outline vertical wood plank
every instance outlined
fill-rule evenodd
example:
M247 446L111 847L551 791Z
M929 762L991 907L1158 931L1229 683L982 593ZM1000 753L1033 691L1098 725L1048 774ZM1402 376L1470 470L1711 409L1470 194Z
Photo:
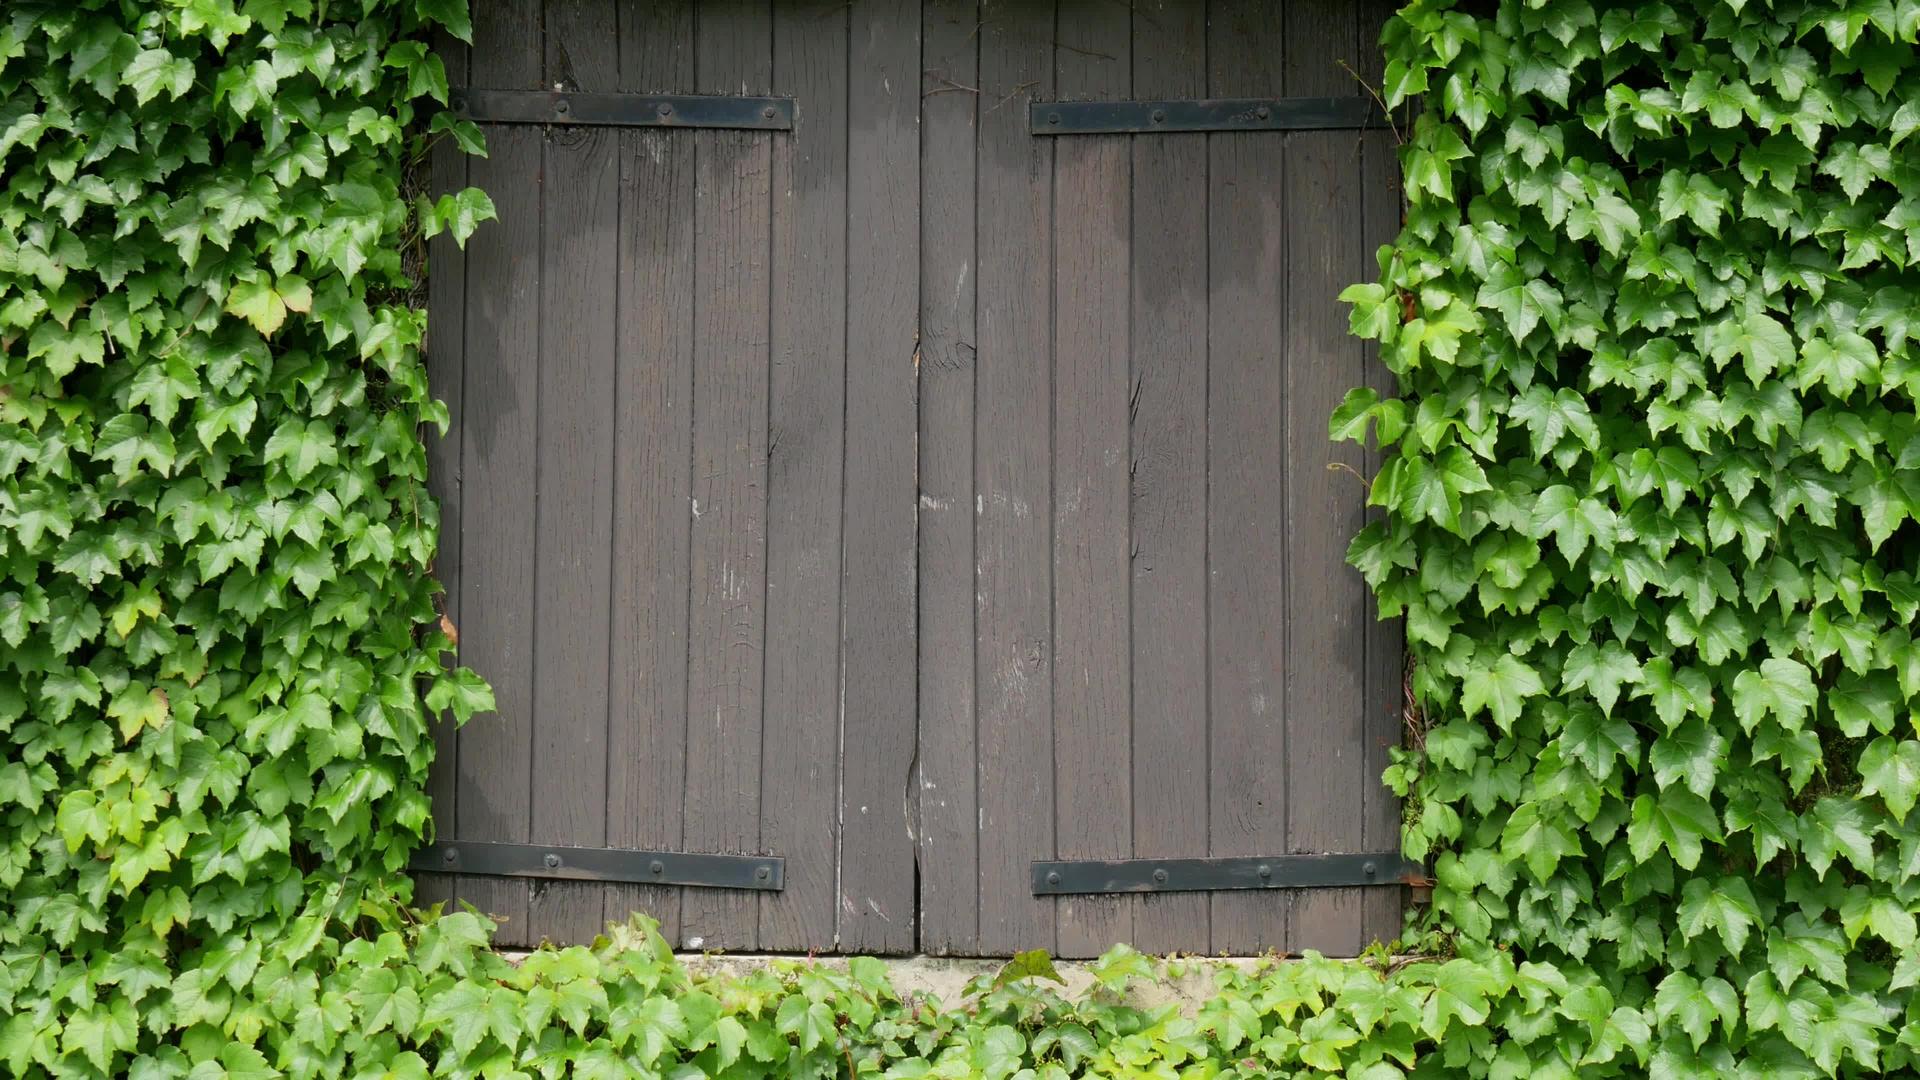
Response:
M562 127L546 132L542 192L542 264L538 402L533 783L531 841L592 847L606 846L607 752L613 467L618 209L616 135L603 129ZM548 0L545 83L598 92L616 88L617 57L613 4L605 0ZM585 882L535 881L530 892L529 932L536 939L580 944L602 930L603 885Z
M1328 440L1327 419L1348 390L1362 382L1361 354L1336 295L1353 280L1361 234L1360 141L1352 132L1308 132L1288 136L1285 178L1279 194L1287 236L1285 378L1285 434L1288 654L1286 660L1288 851L1300 852L1363 851L1364 743L1367 598L1364 582L1344 559L1348 540L1364 525L1365 487L1355 476L1364 463L1357 447ZM1286 60L1281 89L1290 96L1335 96L1358 92L1340 63L1352 64L1356 21L1348 0L1288 0L1285 10ZM1298 890L1290 922L1290 952L1311 949L1338 956L1356 955L1362 947L1363 889Z
M469 162L469 182L491 194L500 220L469 240L466 384L483 390L464 403L461 607L464 661L492 684L498 712L475 721L460 735L456 838L527 842L531 795L529 763L533 739L534 508L541 216L540 195L541 137L537 130L492 125L487 131L489 156ZM489 88L534 88L541 76L539 0L482 4L474 15L473 85ZM502 945L528 944L528 884L512 879L463 878L461 897L503 921L495 940Z
M1404 665L1403 624L1398 620L1380 621L1372 598L1364 600L1367 667L1365 720L1363 726L1363 843L1366 851L1398 850L1400 843L1400 802L1380 779L1389 763L1389 748L1400 745ZM1361 204L1364 235L1358 247L1350 280L1373 281L1379 272L1374 252L1395 239L1401 223L1401 186L1395 135L1387 131L1371 131L1362 135ZM1381 30L1398 5L1392 0L1366 0L1355 7L1359 25L1356 68L1368 85L1378 88L1383 78L1384 59L1379 43ZM1369 889L1363 901L1365 937L1391 942L1400 936L1406 894L1403 889ZM1376 343L1364 341L1362 351L1366 382L1384 397L1398 393L1395 377L1381 360ZM1369 479L1377 474L1383 458L1378 450L1367 450L1362 471ZM1369 521L1380 518L1382 511L1369 510Z
M800 104L793 133L772 138L772 361L768 464L768 532L765 721L761 831L763 847L787 858L784 891L760 896L760 948L784 952L831 948L834 939L840 723L839 621L841 576L841 510L845 368L847 12L844 4L799 0L774 5L773 92L792 95Z
M681 130L623 131L619 137L618 325L615 454L613 488L611 672L609 701L607 839L610 846L663 850L682 850L682 795L686 769L688 548L694 234L694 133ZM620 89L635 92L688 92L693 86L693 0L660 0L620 8ZM638 910L656 918L667 942L680 941L680 888L622 885L607 887L603 918L622 923Z
M1059 858L1125 858L1132 851L1129 515L1130 326L1129 321L1130 141L1125 135L1065 138L1055 150L1055 250L1053 566L1054 633L1055 825ZM1124 100L1130 91L1130 27L1127 9L1101 0L1061 0L1056 23L1056 93L1061 99ZM1132 940L1132 899L1114 896L1072 896L1057 900L1057 952L1064 956L1096 956L1114 943Z
M442 613L457 631L460 619L461 459L464 377L465 313L465 254L444 231L429 242L428 284L430 321L425 350L429 389L448 409L448 430L428 436L428 487L439 507L439 541L433 569L445 591L440 604ZM456 837L458 777L458 731L450 714L442 714L430 723L435 752L427 783L436 837ZM465 188L467 181L467 155L447 136L434 146L431 161L431 189L435 197ZM451 902L458 896L457 881L452 875L424 874L416 877L415 902L422 906ZM436 46L452 86L468 83L467 46L443 32L436 36ZM456 650L456 663L464 662Z
M1284 730L1287 572L1274 550L1286 551L1284 451L1281 356L1285 319L1280 272L1285 260L1285 234L1276 190L1284 181L1285 161L1279 141L1264 133L1228 133L1209 136L1209 376L1208 467L1209 637L1211 713L1209 822L1212 855L1252 855L1285 850L1287 741ZM1277 94L1282 48L1277 5L1268 0L1211 0L1209 26L1209 94L1219 97ZM1287 943L1287 897L1273 892L1218 893L1210 899L1213 950L1252 955Z
M1029 862L1054 856L1052 799L1051 450L1051 252L1043 243L1051 234L1051 169L1054 140L1033 138L1028 131L1028 101L1052 95L1052 6L1020 0L983 0L979 73L982 105L978 154L979 229L976 481L978 776L980 807L980 951L992 955L1055 946L1053 901L1030 895Z
M761 729L764 666L768 369L770 134L702 130L696 133L694 360L687 774L683 823L686 847L692 851L745 853L760 849ZM770 16L766 3L714 0L696 9L696 88L703 93L766 93L770 88ZM684 948L757 948L758 899L748 892L690 889L683 897L682 941Z
M910 952L914 943L914 851L908 807L915 729L915 470L918 300L920 0L852 0L847 185L849 299L856 316L847 328L847 444L842 628L842 827L838 942L845 952Z
M919 657L917 807L919 858L919 949L930 954L968 954L978 949L979 826L976 770L974 675L975 580L974 568L975 182L975 138L982 96L977 88L979 13L976 0L926 0L923 19L920 317L921 321L919 478Z
M1208 763L1206 622L1207 390L1207 135L1160 135L1132 140L1132 354L1131 514L1132 518L1133 854L1139 857L1171 857L1206 851ZM1199 0L1145 0L1133 9L1133 96L1144 99L1202 98L1206 95L1204 3ZM1205 951L1209 942L1209 898L1193 893L1141 896L1134 917L1134 944L1148 952Z

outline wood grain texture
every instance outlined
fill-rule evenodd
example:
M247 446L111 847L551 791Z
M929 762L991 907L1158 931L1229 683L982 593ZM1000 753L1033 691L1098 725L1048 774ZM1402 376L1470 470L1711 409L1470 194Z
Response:
M445 591L440 599L440 611L457 630L460 618L461 455L464 379L465 311L465 253L445 231L429 242L429 330L424 349L430 392L448 408L448 429L427 438L428 487L439 508L439 539L433 570ZM458 783L458 729L450 714L441 714L430 722L436 751L427 783L436 837L456 836ZM443 139L434 146L430 166L433 198L463 189L468 184L467 157L451 139ZM423 906L438 903L451 905L458 897L458 881L453 875L427 874L416 878L415 902ZM442 32L434 43L451 80L463 85L469 80L467 46ZM455 663L464 662L456 649Z
M1398 797L1380 780L1390 761L1389 748L1401 745L1405 646L1403 624L1398 620L1379 620L1373 599L1365 598L1367 675L1362 744L1364 786L1363 843L1368 851L1396 850L1400 845L1401 807ZM1395 135L1383 130L1362 135L1360 182L1363 237L1356 249L1351 281L1371 281L1380 273L1374 252L1393 241L1401 226L1401 185ZM1378 45L1381 29L1398 6L1391 0L1366 0L1354 6L1358 22L1357 69L1368 85L1379 86L1385 61ZM1406 895L1401 889L1370 889L1363 900L1366 937L1393 942L1401 931ZM1365 383L1384 397L1398 393L1396 379L1381 359L1376 343L1365 342L1362 349ZM1378 472L1383 457L1377 449L1367 450L1362 471L1369 480ZM1369 508L1367 520L1377 520L1384 512Z
M1060 858L1124 858L1132 852L1132 756L1129 485L1131 162L1128 136L1089 136L1063 140L1055 150L1053 587L1055 656L1053 706L1056 847ZM1130 94L1130 26L1124 12L1104 0L1061 0L1056 19L1056 95L1067 100L1122 100ZM1133 901L1125 896L1076 896L1057 899L1057 954L1095 957L1116 942L1132 940Z
M612 508L615 420L618 213L616 133L594 128L556 128L544 137L536 484L535 707L530 840L594 847L605 846L609 759L607 754ZM591 91L613 89L618 83L614 6L601 0L549 0L546 22L546 83ZM535 940L588 941L602 929L603 885L578 882L535 882L530 890L529 933Z
M533 519L537 427L541 206L541 135L534 130L488 127L489 156L470 160L468 182L490 193L500 218L468 241L465 382L477 390L463 408L461 613L464 661L493 685L498 712L478 718L462 732L458 745L459 792L455 838L526 842L529 838L534 710L533 685L535 554ZM538 5L489 4L475 12L472 79L478 87L527 89L539 84L540 54L517 45L541 34ZM461 898L503 921L495 940L504 945L528 944L528 885L523 881L471 878L461 881Z
M696 131L694 357L688 718L684 837L688 851L746 853L759 850L764 659L768 370L770 135L748 132ZM696 80L700 92L766 93L771 80L771 23L766 5L729 0L701 4L696 14ZM752 894L689 889L683 897L682 945L688 948L753 949L758 945L758 900Z
M975 0L930 0L924 5L921 160L922 217L920 283L918 758L916 787L919 857L919 950L931 954L972 953L978 944L979 833L975 735L974 418L976 259L975 141L981 100L977 87L979 14Z
M1207 181L1207 135L1195 134L1132 139L1131 345L1132 349L1131 507L1132 537L1133 854L1138 857L1175 857L1207 851L1208 759L1206 621L1208 230ZM1205 97L1205 5L1185 0L1145 0L1132 12L1133 95L1144 100ZM1209 898L1201 893L1137 897L1133 941L1142 950L1204 949L1210 941Z
M834 939L839 774L841 549L841 506L846 370L847 13L844 6L811 0L774 6L773 91L803 101L793 134L772 137L772 360L768 476L768 562L763 784L761 818L762 847L786 857L785 891L759 897L760 948L791 951L828 947Z
M1033 139L1028 130L1027 101L1052 96L1052 11L1024 0L984 0L981 7L979 86L982 104L978 149L978 333L975 462L977 605L976 673L980 850L979 949L988 955L1055 947L1053 900L1031 896L1028 873L1033 858L1054 858L1052 767L1051 401L1052 251L1040 247L1051 234L1053 140Z
M1355 279L1353 252L1361 243L1360 141L1353 132L1306 132L1288 136L1286 171L1279 195L1287 238L1284 420L1288 627L1286 734L1288 852L1363 851L1362 811L1366 784L1362 758L1365 711L1367 594L1364 581L1344 560L1348 540L1363 527L1365 486L1355 478L1363 462L1356 446L1329 441L1326 421L1348 390L1363 380L1359 343L1348 334L1346 310L1336 295ZM1289 0L1283 15L1287 49L1281 87L1288 96L1331 96L1349 89L1352 78L1338 66L1353 56L1354 18L1347 0ZM1364 946L1361 889L1310 889L1294 893L1288 950L1353 956Z
M920 13L918 0L852 0L847 195L848 255L850 308L860 314L847 327L846 477L842 631L841 847L838 946L848 952L899 953L911 951L915 943L914 847L908 808L915 730L915 466L918 321Z
M682 851L682 797L685 774L692 358L694 134L680 131L631 131L619 133L615 461L613 465L612 578L608 746L607 841L610 846ZM692 0L662 0L621 8L618 32L621 89L638 92L688 91L692 85ZM656 918L667 941L679 941L681 889L618 884L606 887L602 917L622 923L639 911Z
M1276 187L1284 183L1285 158L1279 141L1264 133L1228 133L1209 136L1209 348L1208 505L1210 698L1210 855L1253 855L1284 850L1287 832L1285 705L1286 575L1284 433L1276 419L1284 415L1281 360L1286 318L1280 297L1287 242ZM1209 93L1216 97L1275 94L1284 47L1275 5L1251 0L1211 0L1209 22ZM1212 950L1249 955L1285 946L1289 898L1280 893L1238 893L1211 897Z

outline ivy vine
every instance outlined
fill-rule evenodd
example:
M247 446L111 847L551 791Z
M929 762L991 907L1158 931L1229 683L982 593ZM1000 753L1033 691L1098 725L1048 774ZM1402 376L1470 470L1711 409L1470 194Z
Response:
M1538 1043L1517 1028L1495 1057L1525 1075L1565 1075L1607 1063L1660 1076L1827 1076L1906 1072L1920 1049L1916 912L1920 910L1920 742L1916 742L1920 528L1920 346L1920 139L1920 4L1707 1L1605 4L1509 1L1488 18L1442 3L1413 3L1388 28L1387 99L1426 102L1405 155L1405 231L1382 255L1382 281L1349 289L1355 333L1378 340L1403 396L1350 395L1331 425L1336 438L1374 436L1391 449L1370 496L1389 513L1351 548L1387 615L1405 615L1425 717L1424 753L1401 755L1389 778L1417 800L1405 845L1434 864L1436 911L1464 955L1494 945L1549 971L1561 1021Z

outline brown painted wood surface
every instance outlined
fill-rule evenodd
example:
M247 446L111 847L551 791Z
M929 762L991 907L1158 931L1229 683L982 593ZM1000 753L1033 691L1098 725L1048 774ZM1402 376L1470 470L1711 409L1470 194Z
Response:
M939 209L922 215L920 286L918 751L914 798L919 865L919 949L934 954L976 952L979 932L979 813L974 684L975 594L975 381L977 269L973 244L978 217L975 181L976 133L982 107L977 87L978 6L971 0L931 0L924 6L921 99L921 206Z
M607 842L616 847L684 851L682 806L686 769L687 636L693 312L693 132L636 131L619 133L616 425L614 437L608 765ZM620 89L637 92L679 89L692 85L693 7L691 0L660 0L620 9ZM670 941L680 941L681 890L619 884L605 888L602 918L622 922L637 910L653 916Z
M1206 134L1131 139L1133 173L1131 277L1132 372L1131 401L1131 535L1134 855L1149 857L1205 852L1208 845L1207 640L1206 636L1207 548L1208 202L1195 196L1207 187ZM1206 96L1204 5L1178 0L1151 0L1136 7L1133 20L1133 95L1153 99L1194 99ZM1143 950L1191 949L1210 940L1210 901L1204 893L1140 897L1134 919L1134 943Z
M1154 951L1356 950L1399 927L1396 890L1034 898L1031 860L1389 850L1398 806L1376 779L1399 732L1400 642L1343 559L1379 452L1327 442L1325 417L1350 385L1392 389L1374 354L1349 338L1339 289L1374 274L1372 252L1399 223L1393 136L1347 132L1032 137L1028 101L1361 94L1341 61L1378 81L1372 42L1387 8L1325 0L1057 0L771 0L502 0L478 9L470 74L449 48L449 69L478 87L789 94L797 103L792 133L489 126L489 158L436 154L436 186L483 185L501 211L462 255L436 244L429 367L455 425L429 452L443 515L439 562L465 661L494 682L501 712L439 736L445 757L431 779L442 837L783 855L783 893L430 878L420 895L468 900L507 919L500 941L577 940L644 910L679 948L1002 954L1033 947L1090 956L1123 939Z
M801 952L835 940L841 704L839 635L830 631L840 619L846 391L847 211L847 10L830 2L804 2L775 7L773 90L809 104L797 114L794 136L772 139L772 355L769 454L769 529L764 782L779 804L763 816L762 846L787 858L784 892L760 897L761 948Z

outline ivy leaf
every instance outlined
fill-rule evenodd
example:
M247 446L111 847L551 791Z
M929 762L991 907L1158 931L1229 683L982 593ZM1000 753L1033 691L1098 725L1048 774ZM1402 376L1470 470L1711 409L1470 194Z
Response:
M1711 237L1718 237L1721 217L1730 208L1726 191L1707 176L1687 173L1683 170L1668 170L1662 176L1658 192L1658 211L1662 222L1690 221L1699 231Z
M1737 878L1710 879L1694 878L1687 882L1678 911L1680 932L1692 939L1711 931L1718 933L1730 956L1740 956L1753 928L1763 922L1759 906L1746 882Z
M285 461L288 475L296 482L304 479L321 465L332 465L338 463L338 451L335 443L333 425L321 419L303 423L296 419L290 419L279 424L266 443L264 458L266 462Z
M118 721L118 728L123 742L131 742L142 729L160 730L166 723L170 714L170 704L166 692L159 688L149 688L135 681L113 697L107 709L108 716Z
M1603 712L1611 714L1624 686L1638 684L1642 670L1639 661L1622 646L1615 642L1607 642L1601 645L1585 644L1577 646L1570 651L1563 669L1562 687L1569 692L1585 688L1599 704Z
M177 57L165 48L156 47L140 51L121 74L121 85L133 87L137 104L144 106L164 91L175 101L193 87L194 67L190 61Z
M1718 822L1710 804L1698 796L1683 790L1668 790L1657 795L1641 794L1633 801L1628 829L1629 846L1635 859L1647 860L1664 847L1681 869L1692 870L1699 864L1705 841L1720 839Z
M1795 660L1773 657L1762 662L1758 671L1743 671L1734 678L1732 690L1733 710L1749 735L1769 713L1781 724L1790 729L1798 729L1816 701L1816 693L1809 668Z
M1564 321L1564 300L1560 292L1543 280L1528 277L1512 266L1503 264L1479 290L1475 302L1478 307L1497 309L1516 341L1523 340L1543 321L1556 334Z
M1633 693L1635 697L1650 697L1656 713L1668 730L1673 731L1689 714L1708 718L1712 713L1713 695L1707 675L1691 667L1677 667L1667 657L1656 657L1644 662Z
M1872 817L1858 801L1850 798L1828 797L1817 801L1803 830L1803 858L1822 880L1837 856L1843 856L1859 871L1869 875L1873 872L1874 858L1872 835L1876 828Z
M461 249L482 221L498 219L496 208L486 193L477 188L470 187L459 192L442 195L429 213L422 214L423 234L430 239L443 230L449 231Z
M415 0L414 10L422 20L436 23L446 28L448 32L461 41L471 45L473 41L473 33L466 0Z
M1510 730L1521 715L1527 698L1544 694L1545 687L1537 672L1518 658L1504 652L1490 666L1474 668L1462 681L1462 714L1470 718L1484 709L1503 730Z
M1569 485L1551 485L1539 494L1532 511L1530 535L1543 539L1550 534L1555 538L1559 550L1569 563L1577 562L1590 544L1602 550L1611 550L1618 541L1618 519L1612 510L1595 499L1578 495Z
M228 296L225 310L244 319L263 335L270 337L284 324L289 311L302 312L310 309L312 301L311 289L303 279L290 275L275 284L262 279L236 282Z
M436 713L451 709L459 723L464 724L473 714L494 711L496 706L492 689L476 674L466 668L449 668L438 675L425 696L427 707Z
M1864 795L1879 795L1896 821L1903 824L1920 796L1920 744L1910 740L1896 740L1888 736L1880 736L1862 752L1858 767L1862 782L1860 791Z
M1803 392L1816 385L1824 385L1836 398L1845 399L1860 385L1878 378L1879 358L1871 342L1859 333L1843 332L1837 335L1817 337L1807 342L1795 386Z
M1679 780L1695 794L1708 798L1714 791L1718 775L1725 762L1725 740L1702 720L1693 719L1654 741L1649 755L1656 782L1663 790Z
M1463 958L1456 958L1441 965L1433 974L1433 990L1422 1008L1421 1025L1428 1038L1441 1039L1456 1019L1465 1028L1479 1027L1489 1016L1489 997L1507 991L1510 980L1490 966Z
M115 480L122 482L132 479L144 466L165 477L172 471L176 450L171 435L165 427L151 422L147 417L124 412L110 420L102 427L94 445L93 453L94 459L111 463Z

